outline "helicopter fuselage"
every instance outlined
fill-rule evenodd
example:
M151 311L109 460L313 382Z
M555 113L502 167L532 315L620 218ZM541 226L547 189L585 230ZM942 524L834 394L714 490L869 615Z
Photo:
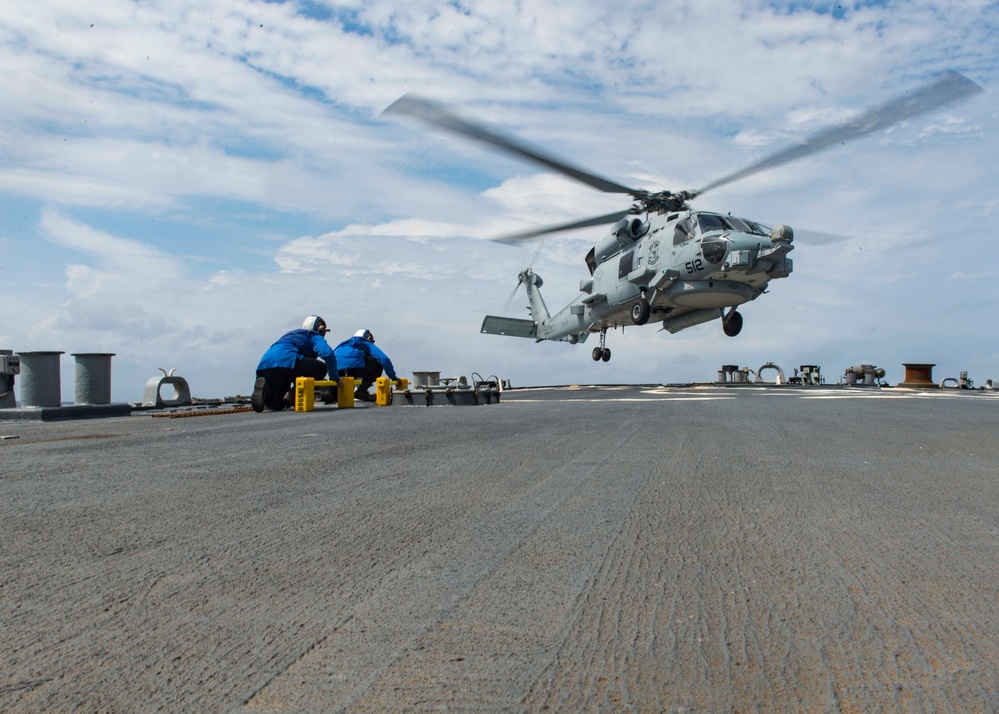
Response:
M519 276L527 289L532 321L486 316L481 332L578 343L584 341L591 332L605 333L606 329L661 321L663 328L673 333L713 319L724 319L727 334L737 334L730 321L736 307L760 296L772 279L786 277L793 271L792 261L785 256L793 249L791 229L783 225L772 230L750 220L701 211L684 211L650 215L647 221L635 215L622 219L585 257L591 275L580 282L580 294L556 314L550 316L540 293L541 278L529 270Z

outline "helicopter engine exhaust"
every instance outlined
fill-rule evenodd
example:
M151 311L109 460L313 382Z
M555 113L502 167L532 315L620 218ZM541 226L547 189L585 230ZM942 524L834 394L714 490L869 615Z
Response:
M620 220L612 229L612 233L616 236L627 239L628 243L634 242L646 234L649 229L649 223L637 217L629 217Z
M723 310L716 308L706 308L690 312L675 318L667 319L663 321L663 329L673 334L689 327L707 322L711 320L721 318L723 314Z
M650 225L648 221L644 221L640 218L632 216L621 219L614 225L610 233L597 243L591 251L591 255L587 256L586 261L588 265L595 266L601 263L608 257L632 245L648 233Z

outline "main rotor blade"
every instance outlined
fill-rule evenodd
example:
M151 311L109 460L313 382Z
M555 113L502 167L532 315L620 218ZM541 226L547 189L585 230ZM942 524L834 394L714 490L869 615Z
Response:
M544 154L517 141L502 136L493 131L455 115L438 104L407 93L384 110L382 114L399 114L412 117L446 130L493 146L553 169L601 191L611 193L635 194L636 190L627 187L568 164L551 156Z
M490 239L496 242L512 245L544 235L569 230L606 224L614 223L623 218L634 213L634 209L629 209L570 223L552 226L521 233Z
M968 98L984 91L979 85L956 71L948 71L943 76L911 94L904 95L871 109L861 116L845 123L825 129L806 139L802 144L788 148L746 168L717 180L697 191L697 195L765 170L779 166L820 151L832 145L842 143L891 126L930 111Z

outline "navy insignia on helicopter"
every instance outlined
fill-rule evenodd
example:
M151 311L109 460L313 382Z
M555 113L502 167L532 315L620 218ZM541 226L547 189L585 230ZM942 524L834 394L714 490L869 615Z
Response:
M650 245L648 251L648 265L654 265L659 262L660 256L659 249L660 245L660 241L653 241Z

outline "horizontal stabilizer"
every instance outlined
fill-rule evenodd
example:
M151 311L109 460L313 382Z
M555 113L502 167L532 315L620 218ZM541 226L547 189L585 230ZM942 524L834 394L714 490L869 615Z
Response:
M536 338L537 334L536 325L534 321L530 320L493 316L485 316L480 333L530 338Z

